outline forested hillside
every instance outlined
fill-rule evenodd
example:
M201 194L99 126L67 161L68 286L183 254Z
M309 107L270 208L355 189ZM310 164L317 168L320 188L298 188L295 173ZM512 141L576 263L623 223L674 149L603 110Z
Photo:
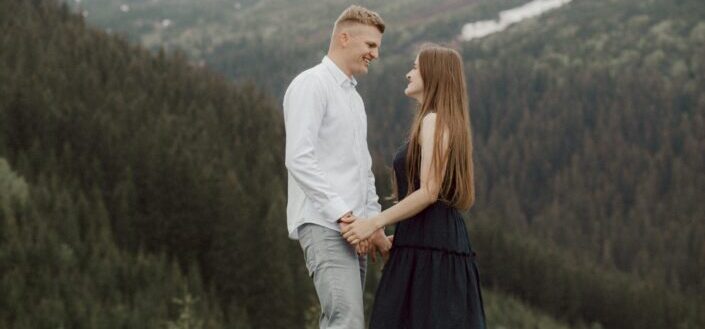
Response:
M705 295L705 173L705 24L702 15L705 5L698 1L579 1L543 19L527 22L495 37L462 45L469 72L475 134L479 147L477 158L480 163L483 195L478 206L478 217L489 216L592 259L604 266L665 283L679 291L697 296Z
M1 0L0 9L0 213L0 327L15 328L314 328L317 320L316 298L306 274L298 244L286 238L284 219L284 188L282 160L283 131L280 116L273 100L250 84L233 84L178 55L153 54L118 37L87 27L83 19L51 1ZM566 328L566 324L506 294L496 294L487 288L489 320L496 326ZM371 271L367 302L369 307L378 272Z
M233 327L242 322L257 328L282 328L304 321L309 286L291 284L307 277L298 260L300 253L283 235L284 191L281 142L281 121L271 101L251 85L234 86L216 74L192 66L183 58L152 53L85 26L83 19L49 1L0 1L0 157L7 159L18 180L26 182L23 204L3 212L0 269L2 280L2 328L99 327L157 328L178 315L174 297L183 297L185 288L200 299L198 316L211 324L206 327Z
M0 165L0 275L5 293L0 296L2 321L11 327L108 326L150 327L176 318L184 309L170 299L197 294L197 315L210 327L289 328L315 323L316 301L296 243L286 240L282 125L278 101L287 83L298 71L319 61L324 52L329 24L347 4L343 1L322 2L242 1L235 17L217 7L226 1L183 1L161 7L152 2L130 2L135 21L108 14L113 35L125 25L129 40L140 40L150 47L165 42L170 50L183 47L185 56L157 50L151 53L120 38L86 27L82 19L48 1L1 0L0 11L0 155L9 165ZM379 194L387 195L390 154L404 138L414 106L401 93L417 47L423 41L446 42L462 50L469 83L479 201L467 218L486 290L492 291L488 309L491 327L563 327L541 313L574 327L637 328L700 328L705 326L705 123L705 26L702 1L577 0L562 8L489 37L465 43L456 40L463 23L483 19L526 1L446 1L431 6L422 1L364 1L388 20L381 56L358 86L367 107ZM209 15L181 11L194 30L161 9L179 5L201 6ZM87 17L100 24L100 8L120 8L120 3L104 0L93 3ZM172 30L134 23L173 18ZM370 303L377 276L371 274L366 298ZM238 84L200 67L204 63Z
M470 42L457 41L461 23L480 19L461 9L436 11L409 5L403 15L379 3L377 7L390 26L383 40L382 56L359 85L370 116L370 137L379 173L389 164L391 153L405 136L413 107L401 92L406 84L402 76L409 68L417 45L423 41L445 42L460 48L466 61L475 136L479 186L478 203L469 219L478 229L470 235L482 242L485 226L494 223L545 245L544 249L562 252L578 264L634 279L635 286L647 286L685 296L691 315L705 310L705 206L700 200L705 200L705 82L705 21L700 13L705 12L705 5L699 1L574 1L563 8L516 25L499 34ZM289 76L302 67L315 64L325 48L325 40L312 47L310 36L301 38L309 43L298 42L298 33L261 34L250 44L224 44L205 61L237 80L254 79L281 94ZM542 292L529 293L523 289L526 278L500 282L501 273L490 272L487 279L537 303ZM519 2L468 3L471 12L494 12ZM621 327L633 320L607 320L604 315L594 315L594 320ZM427 13L423 20L413 20L415 9ZM566 299L586 299L579 292ZM592 290L590 284L583 282L586 291ZM555 289L569 289L558 284ZM566 311L556 308L559 315Z
M697 1L621 1L576 1L556 11L516 25L497 35L466 43L456 41L460 28L458 17L477 19L457 10L429 12L427 18L414 25L380 4L379 9L390 24L383 41L381 61L374 64L359 86L370 116L370 136L380 173L389 162L391 152L404 138L413 107L401 92L417 45L423 41L445 42L461 49L466 61L478 166L478 203L470 217L471 236L484 246L487 280L563 317L585 317L613 328L662 327L705 311L705 204L705 120L705 38L704 3ZM248 77L269 85L279 94L287 82L281 72L299 62L314 65L322 51L296 42L270 42L263 33L256 47L232 47L216 53L207 61L235 79ZM548 268L527 266L528 259L513 259L487 238L495 230L517 232L512 239L527 239L514 247L535 243L544 246L534 251ZM599 280L582 279L575 271L595 274ZM281 65L276 61L279 48L285 51ZM519 270L524 267L542 272L528 274ZM555 280L565 268L565 283ZM644 302L623 309L632 299ZM473 9L488 8L488 4L478 2ZM497 3L496 11L509 3ZM524 275L509 275L510 270Z

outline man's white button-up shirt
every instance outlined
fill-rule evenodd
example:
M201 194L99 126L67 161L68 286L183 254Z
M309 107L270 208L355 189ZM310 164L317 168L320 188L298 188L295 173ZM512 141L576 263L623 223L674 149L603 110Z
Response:
M326 55L320 64L301 73L290 84L284 97L283 105L286 135L286 147L285 162L288 174L287 225L290 239L298 239L297 228L304 223L313 223L339 231L337 220L349 211L361 218L369 218L378 214L381 210L375 188L375 182L371 167L372 163L367 144L367 121L363 102L355 87L357 83L354 77L350 78Z

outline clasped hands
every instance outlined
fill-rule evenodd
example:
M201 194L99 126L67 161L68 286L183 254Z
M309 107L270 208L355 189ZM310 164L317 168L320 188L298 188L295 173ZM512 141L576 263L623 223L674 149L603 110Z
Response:
M377 228L372 218L368 219L361 219L349 213L340 219L339 223L342 235L350 244L354 246L358 255L369 254L373 263L377 261L377 252L379 252L384 262L387 260L394 236L386 236L383 228Z

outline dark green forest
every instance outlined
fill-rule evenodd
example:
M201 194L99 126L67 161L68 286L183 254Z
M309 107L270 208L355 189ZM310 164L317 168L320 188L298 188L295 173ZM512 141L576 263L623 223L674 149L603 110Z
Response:
M186 290L200 299L199 317L207 320L206 329L228 324L235 327L280 328L303 322L309 286L292 284L307 278L297 259L300 254L294 243L278 238L286 231L281 224L285 205L281 150L282 130L274 102L250 85L233 86L220 76L192 66L182 57L151 53L120 39L86 27L83 19L50 1L0 1L1 42L0 83L0 154L16 174L4 170L2 180L20 181L22 204L14 202L16 192L4 190L0 247L2 284L0 328L100 327L155 328L181 310L172 300L184 297Z
M50 1L0 0L0 328L308 328L317 318L316 300L297 242L286 239L284 136L279 100L288 81L301 69L319 62L325 48L326 33L303 39L288 34L267 34L259 25L203 53L204 69L189 51L147 50L130 40L132 36L113 35L92 27L69 6ZM576 1L554 12L511 27L508 31L480 40L460 42L455 39L463 22L485 18L520 1L479 2L424 14L433 8L417 3L400 12L398 6L377 4L390 15L380 60L358 86L368 111L371 148L380 195L388 195L391 154L404 139L414 107L403 95L404 79L421 41L448 43L461 50L466 63L475 151L478 202L467 218L485 289L491 328L700 328L705 326L705 157L705 25L705 3L695 0L663 1ZM312 30L333 19L345 4L330 2L319 19L290 33ZM368 278L366 306L370 306L379 272L372 269ZM262 18L270 24L277 16Z
M594 283L575 281L588 289L570 296L572 288L562 285L556 298L540 289L529 292L526 274L514 262L502 263L506 258L490 256L484 258L487 282L551 310L558 318L573 313L565 301L578 298L586 309L566 318L585 317L613 328L649 327L633 323L638 318L656 328L669 326L641 316L627 318L606 301L611 286L633 283L627 290L640 291L643 286L656 293L652 298L622 295L625 300L639 300L637 314L653 302L654 314L677 303L668 301L669 293L690 307L690 314L705 313L705 206L700 200L705 200L705 21L700 13L705 12L705 4L698 1L577 1L548 15L510 27L508 31L480 40L460 42L455 38L460 28L457 12L413 26L394 15L383 41L382 58L360 84L370 118L370 139L378 162L389 165L389 155L404 138L413 108L401 92L405 85L404 78L420 42L427 40L449 44L460 49L466 61L477 162L478 202L469 217L473 240L483 243L494 226L543 246L544 258L558 252L569 262L548 270L577 266L587 273L597 268L616 281L605 278L603 288L592 290ZM281 57L276 56L281 42L264 38L226 43L207 60L234 79L268 81L275 95L281 93L288 75L317 61L316 47L289 45ZM253 60L260 51L274 57L275 68L254 65L238 66L239 62L263 63ZM541 273L538 282L554 286L553 274ZM615 313L598 315L591 304L601 304ZM604 294L589 302L588 296L602 289ZM497 256L497 248L478 249ZM504 272L512 270L523 275L515 278ZM324 50L325 41L317 45Z

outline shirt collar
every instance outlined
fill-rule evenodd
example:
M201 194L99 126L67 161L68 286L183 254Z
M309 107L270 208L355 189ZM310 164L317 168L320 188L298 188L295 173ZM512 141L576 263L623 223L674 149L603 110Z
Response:
M328 56L324 56L322 63L326 67L333 77L338 84L343 87L355 87L357 84L356 78L352 77L349 78Z

